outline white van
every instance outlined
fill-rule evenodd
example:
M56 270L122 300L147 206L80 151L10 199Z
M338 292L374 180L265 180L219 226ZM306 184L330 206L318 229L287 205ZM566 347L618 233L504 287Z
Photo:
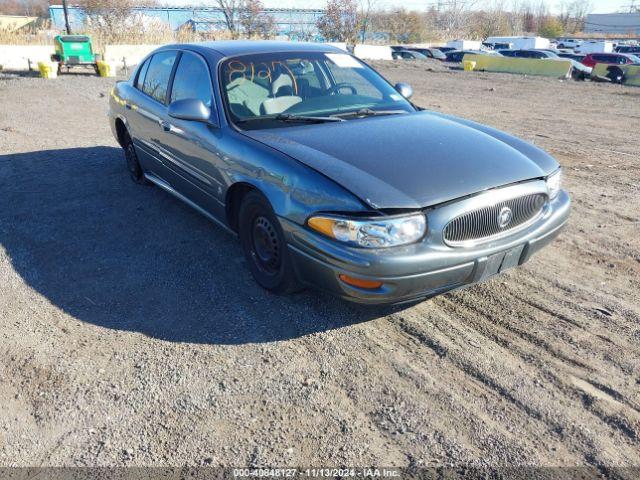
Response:
M602 53L613 53L614 46L613 42L603 41L585 41L578 47L574 51L579 54Z
M522 49L546 49L550 48L550 42L548 39L541 37L529 37L521 36L519 37L488 37L485 41L485 43L494 44L511 44L513 49L519 50Z

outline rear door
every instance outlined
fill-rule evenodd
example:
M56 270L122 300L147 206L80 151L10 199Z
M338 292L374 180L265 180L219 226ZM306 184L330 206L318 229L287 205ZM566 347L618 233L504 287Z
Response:
M139 151L143 153L140 160L144 169L151 172L160 177L166 179L166 169L163 160L162 131L162 125L167 115L167 104L169 83L174 67L178 51L169 50L159 52L150 57L141 69L135 84L140 93L137 97L135 104L130 107L136 112L132 115L135 126L134 143Z

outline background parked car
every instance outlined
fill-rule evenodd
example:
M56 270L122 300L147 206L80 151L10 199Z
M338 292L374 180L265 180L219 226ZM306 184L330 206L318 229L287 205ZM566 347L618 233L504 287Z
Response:
M395 60L399 59L410 60L423 60L429 58L424 55L418 52L409 50L399 50L397 51L392 51L392 58Z
M452 47L448 47L444 46L446 47L438 47L437 49L441 51L441 52L446 54L446 53L457 50L456 48Z
M407 48L407 50L420 53L421 54L428 58L433 58L439 60L446 60L446 56L443 52L438 49L434 48L415 48Z
M455 63L461 63L463 59L466 54L487 55L498 55L498 52L477 50L455 50L446 53L446 62Z
M621 53L632 54L636 55L640 54L640 45L633 46L627 45L622 45L615 47L615 53Z
M509 49L513 48L513 43L501 42L483 42L483 46L491 50L494 50Z
M617 53L595 53L586 55L582 62L585 66L594 67L598 63L617 65L640 64L640 57L631 54Z
M520 58L528 58L541 59L558 58L557 54L549 50L537 49L533 49L529 50L501 50L498 52L505 56Z
M520 58L540 59L561 60L567 60L571 62L573 68L572 71L572 77L575 79L584 79L590 76L592 68L577 61L571 58L563 57L551 50L545 49L532 49L530 50L501 50L500 53L505 56Z
M564 53L562 52L557 55L561 58L565 58L573 60L580 63L582 62L582 60L587 56L583 54L569 53Z

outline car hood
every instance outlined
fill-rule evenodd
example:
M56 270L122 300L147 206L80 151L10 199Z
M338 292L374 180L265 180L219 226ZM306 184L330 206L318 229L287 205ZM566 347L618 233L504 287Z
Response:
M244 134L297 160L335 181L372 207L379 209L406 208L420 208L437 204L492 188L548 175L558 168L557 162L539 148L505 133L477 123L432 112L416 113L374 117L348 121L272 129L243 131Z

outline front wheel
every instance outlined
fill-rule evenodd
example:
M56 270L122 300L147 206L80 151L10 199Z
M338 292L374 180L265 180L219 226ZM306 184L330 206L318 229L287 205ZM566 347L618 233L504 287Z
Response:
M252 274L257 283L264 288L274 293L281 294L291 293L302 289L295 274L282 229L268 201L260 194L256 192L250 192L244 197L240 208L238 226L240 240L244 254Z

